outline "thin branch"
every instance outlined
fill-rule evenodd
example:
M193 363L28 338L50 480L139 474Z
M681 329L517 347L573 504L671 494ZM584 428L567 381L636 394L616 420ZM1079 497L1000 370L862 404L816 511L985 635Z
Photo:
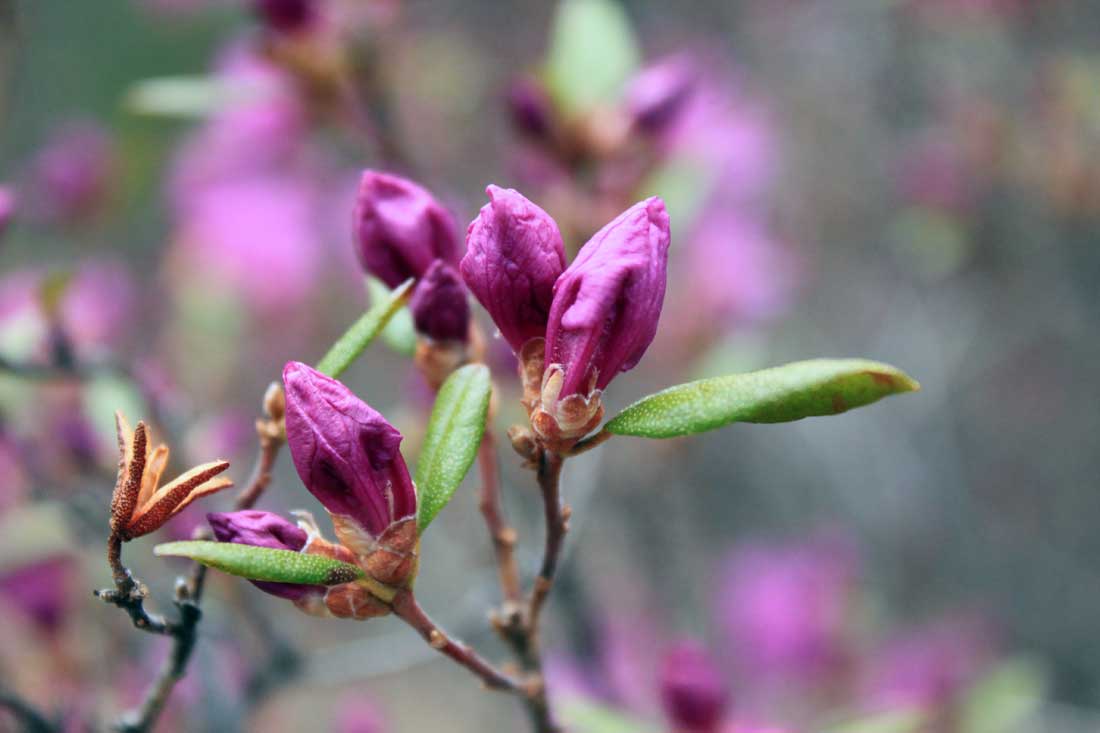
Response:
M528 696L528 688L521 682L501 671L464 644L452 639L430 619L419 605L411 591L404 588L396 594L391 604L394 613L419 633L422 638L434 649L447 656L480 678L488 689L508 691Z
M514 553L517 537L516 531L508 525L503 512L496 442L491 432L487 430L484 435L479 449L478 458L481 477L481 490L479 498L479 508L483 516L493 543L502 594L506 605L518 606L522 599L522 591L518 566Z
M28 733L56 733L60 732L60 726L53 722L29 703L21 698L11 691L0 689L0 709L7 709L17 722L21 723L24 731Z
M560 477L564 459L560 454L544 449L540 456L537 472L537 479L543 500L546 531L544 554L539 574L535 581L531 596L528 623L530 637L537 641L539 616L552 587L565 534L566 534L569 509L562 504L560 496Z

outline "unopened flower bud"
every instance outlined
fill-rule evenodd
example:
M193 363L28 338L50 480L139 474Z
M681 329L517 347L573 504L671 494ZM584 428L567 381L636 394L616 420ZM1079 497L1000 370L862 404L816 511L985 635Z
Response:
M354 216L354 230L357 253L364 268L392 289L408 279L422 277L436 259L453 264L458 260L458 246L455 222L445 208L424 188L404 178L368 169L362 176Z
M594 235L554 285L554 297L547 326L540 404L532 414L532 425L544 442L559 449L570 445L595 427L603 413L599 395L616 374L636 366L655 335L665 293L668 246L670 242L669 218L662 200L654 197L636 204Z
M306 29L311 26L317 15L316 0L254 0L255 11L268 27L277 32L284 33L295 33Z
M466 288L454 267L441 260L436 260L424 274L411 299L410 306L417 332L436 341L467 341L469 336L470 310Z
M506 96L506 101L510 112L513 126L522 134L534 139L544 139L550 134L553 116L552 103L546 90L540 82L530 76L523 76L514 80L509 87Z
M266 416L272 420L279 421L284 418L286 409L286 401L284 389L281 383L273 381L269 385L263 396L263 410Z
M2 238L14 217L17 203L15 194L10 187L0 185L0 236Z
M410 581L416 569L417 532L416 527L417 493L399 448L403 437L383 416L354 395L344 385L299 362L289 362L283 372L287 403L286 423L287 439L295 467L305 486L331 513L338 541L358 557L358 562L373 578L388 585L400 585Z
M255 510L226 513L209 513L207 519L218 541L300 552L307 545L308 533L295 524L273 513ZM255 586L268 593L297 602L309 594L323 596L326 589L322 586L262 581L251 581Z
M651 134L657 134L665 131L675 123L677 116L681 113L695 88L698 78L697 70L690 61L682 56L673 56L654 63L641 71L629 83L624 94L624 104L636 129Z
M468 287L489 313L501 334L518 354L529 339L544 337L554 295L554 284L565 268L566 260L560 231L554 221L547 213L514 190L490 185L487 190L490 200L470 224L467 233L467 252L459 266Z
M708 653L699 643L683 642L671 650L665 658L661 674L661 698L666 713L676 730L686 733L712 733L720 729L729 698L722 674Z

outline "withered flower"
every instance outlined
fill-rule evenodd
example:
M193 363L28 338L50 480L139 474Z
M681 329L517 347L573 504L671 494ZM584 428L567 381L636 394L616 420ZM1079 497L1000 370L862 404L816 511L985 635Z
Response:
M202 464L187 471L165 486L157 488L169 458L169 448L162 443L153 448L146 425L140 421L132 431L122 412L115 412L120 458L118 476L112 498L110 528L122 541L128 541L155 531L198 498L232 486L232 482L226 477L217 477L231 465L225 460L218 460Z

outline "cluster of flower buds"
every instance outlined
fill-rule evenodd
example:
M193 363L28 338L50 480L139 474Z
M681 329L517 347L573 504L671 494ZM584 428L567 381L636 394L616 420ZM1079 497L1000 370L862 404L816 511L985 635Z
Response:
M232 486L232 481L220 475L231 465L225 460L218 460L202 464L187 471L165 486L159 487L160 480L168 462L169 448L163 444L153 447L146 425L142 421L132 430L120 411L116 416L116 421L120 458L118 476L112 499L110 525L113 534L123 541L128 541L155 531L197 499Z
M454 369L478 357L477 339L472 332L468 295L457 270L459 243L455 220L430 192L410 181L394 175L368 170L362 176L354 217L356 251L365 270L392 289L411 277L417 281L410 305L418 338L416 362L433 387L437 388Z
M365 578L329 587L259 582L255 585L272 594L289 599L308 613L346 618L364 619L389 613L388 602L399 589L409 587L416 576L419 538L416 520L418 494L399 449L403 437L387 420L340 383L301 363L292 361L284 369L287 442L298 474L309 491L320 501L332 518L337 543L327 542L307 514L296 525L268 512L248 511L208 515L217 540L328 556L361 567Z
M467 231L467 252L459 267L467 285L488 312L519 359L525 403L536 439L549 450L566 451L597 426L603 416L602 391L616 374L636 366L654 337L663 303L670 236L669 218L663 202L656 196L635 204L594 235L568 267L560 232L552 217L516 191L489 186L489 201Z

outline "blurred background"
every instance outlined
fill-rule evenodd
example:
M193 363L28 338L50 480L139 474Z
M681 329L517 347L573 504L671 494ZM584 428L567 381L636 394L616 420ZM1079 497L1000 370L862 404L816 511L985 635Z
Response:
M369 302L350 240L357 174L366 167L398 171L427 187L454 212L460 233L484 203L487 183L516 188L555 216L572 252L615 214L646 195L663 195L673 218L669 286L658 337L637 369L618 378L605 395L610 415L640 396L676 382L820 356L864 356L902 366L924 389L841 417L770 426L734 426L696 438L657 442L622 437L566 465L563 494L574 510L565 563L546 618L550 695L571 731L698 731L676 715L686 690L705 689L726 731L1090 731L1100 729L1100 541L1092 522L1099 515L1100 185L1100 5L1090 0L825 0L477 2L470 0L317 0L301 23L248 0L0 0L0 688L64 720L65 730L99 730L139 700L169 647L90 594L111 580L102 554L115 469L114 409L148 421L173 450L173 470L224 455L241 484L253 458L261 394L289 358L314 362ZM315 620L241 581L211 573L196 656L156 730L513 731L526 725L514 700L485 692L394 620ZM471 477L423 541L418 596L439 622L496 659L505 654L484 619L500 592ZM344 375L346 383L401 428L411 464L432 398L408 360L409 333L396 326ZM188 510L157 535L127 545L125 558L167 614L178 564L152 557L154 543L184 536L232 498L218 495ZM507 513L519 532L524 578L532 577L541 547L540 513L531 478L510 452L501 456ZM262 508L320 510L283 455ZM508 348L493 340L501 432L522 417ZM0 731L21 729L0 707Z

